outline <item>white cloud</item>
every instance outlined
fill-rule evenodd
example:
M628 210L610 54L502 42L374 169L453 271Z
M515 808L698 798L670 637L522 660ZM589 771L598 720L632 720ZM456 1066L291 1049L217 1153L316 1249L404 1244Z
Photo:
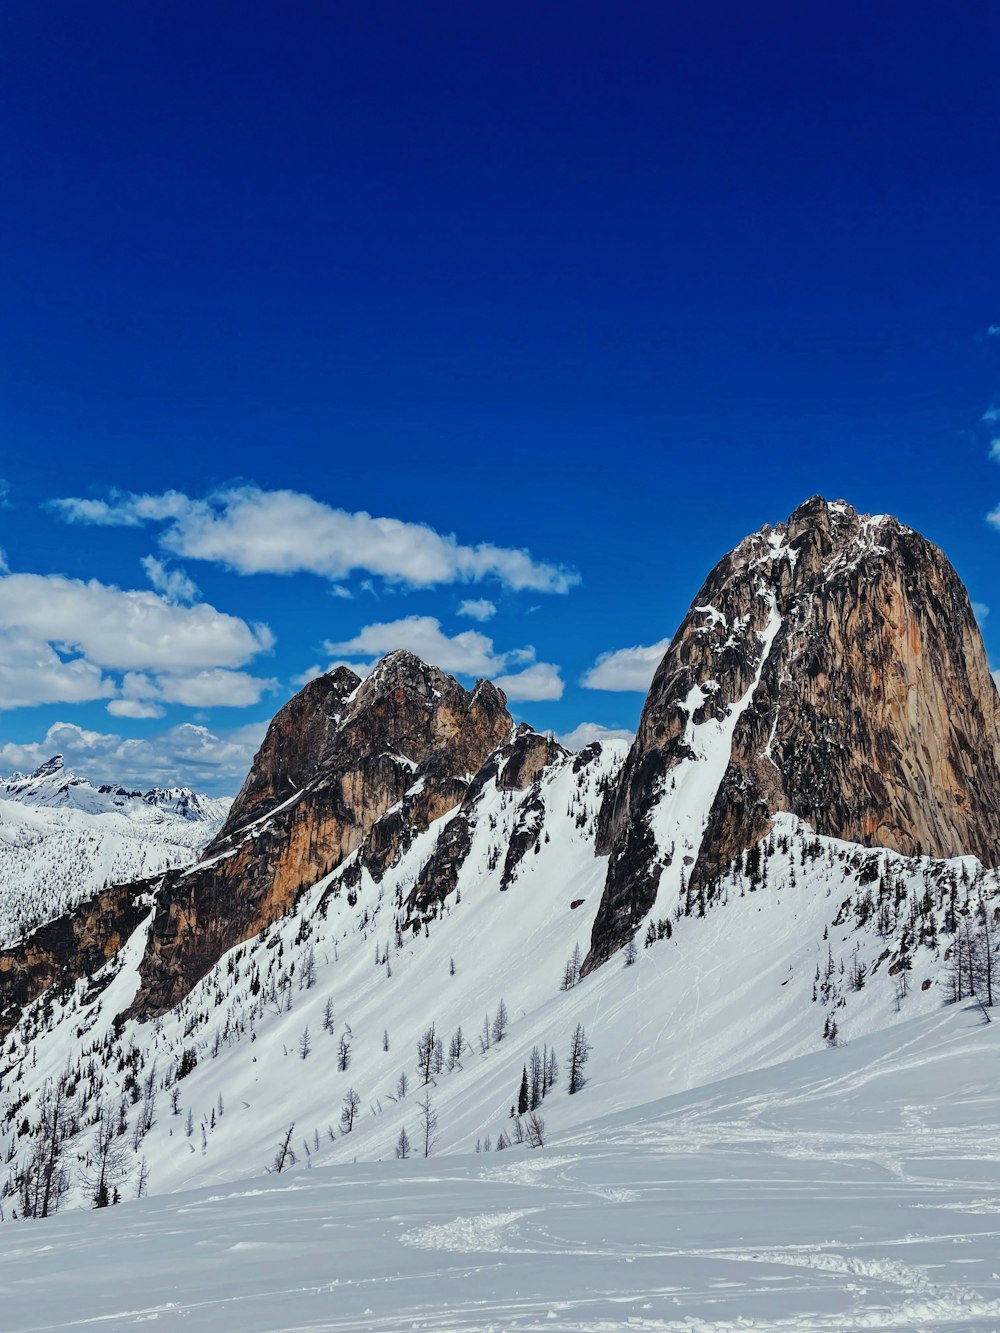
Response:
M40 741L24 744L10 743L0 746L0 772L33 770L56 752L64 754L68 766L95 781L118 781L138 786L182 784L215 791L237 792L264 735L267 723L262 721L219 732L186 723L143 739L128 739L121 736L85 730L73 723L57 722Z
M634 738L634 733L626 729L612 728L593 722L582 722L570 732L556 737L567 750L577 752L596 741L623 740L631 742Z
M16 627L5 627L0 630L0 710L55 703L79 703L110 697L116 693L115 682L105 676L99 667L79 657L63 657L49 644Z
M495 615L497 610L496 604L487 599L463 600L458 608L458 615L468 617L482 623L487 621Z
M324 646L326 653L337 656L376 658L400 648L408 649L426 662L447 671L471 676L488 677L503 669L511 659L511 654L497 654L491 639L477 631L467 630L451 637L443 632L439 621L433 617L414 615L390 622L367 625L351 640L338 643L327 642ZM534 651L520 650L519 656L526 652Z
M155 703L145 702L135 699L120 698L109 701L106 706L108 713L113 716L134 719L148 719L159 718L164 715L164 709Z
M217 562L244 574L309 572L335 580L360 570L389 581L418 586L496 578L507 587L562 594L580 581L576 573L561 566L535 561L529 552L482 543L471 547L421 524L334 508L299 492L262 490L251 485L222 490L201 501L174 492L158 495L113 494L109 501L67 498L52 503L66 521L88 524L130 526L159 521L169 524L160 538L164 548L181 557Z
M601 654L582 678L581 683L585 688L613 691L648 691L653 675L669 644L669 640L665 639L648 646L635 646Z
M9 566L6 554L3 548L0 548L0 575L9 572Z
M992 407L983 414L981 419L983 422L994 423L1000 420L1000 408L996 407Z
M244 707L256 704L264 693L274 689L277 683L274 679L257 678L247 673L216 668L185 676L162 675L157 678L158 697L169 703L176 703L191 707Z
M548 701L561 699L564 689L564 683L560 675L559 666L550 663L539 662L518 673L503 675L494 677L494 683L504 691L510 701Z
M987 330L987 335L993 337L1000 336L1000 324L991 324Z
M990 612L989 606L981 602L973 601L971 604L973 612L977 621L980 625L988 616Z
M265 692L276 688L277 683L273 678L265 679L256 677L245 672L214 668L183 675L168 673L151 676L146 673L128 672L122 679L122 695L125 700L136 702L160 701L198 708L211 707L244 707L257 703ZM119 716L154 716L158 714L127 713L109 706L109 711Z
M990 441L989 452L989 456L991 460L1000 462L1000 437L996 437Z
M168 568L153 556L149 555L143 558L141 563L154 589L163 595L167 601L174 603L184 603L193 602L199 594L198 586L181 570Z
M160 669L170 671L239 666L273 645L273 636L266 626L254 626L203 603L190 607L179 607L150 591L126 591L92 580L87 582L55 575L9 574L0 576L0 624L40 643L49 643L84 657L91 666L123 670Z

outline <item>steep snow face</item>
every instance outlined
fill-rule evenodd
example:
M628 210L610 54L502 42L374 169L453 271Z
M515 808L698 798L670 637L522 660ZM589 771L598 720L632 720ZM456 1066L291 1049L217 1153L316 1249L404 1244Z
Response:
M214 837L224 821L230 803L227 799L204 797L185 788L153 789L145 793L109 786L96 787L66 770L60 756L55 756L30 776L15 775L0 784L0 947L16 942L35 926L83 902L108 883L124 883L194 862L200 849Z
M546 1147L486 1155L356 1164L293 1172L85 1213L68 1211L46 1222L19 1227L0 1256L5 1333L59 1332L94 1327L118 1333L150 1324L169 1333L353 1333L410 1328L476 1333L512 1329L603 1333L624 1328L693 1333L752 1328L762 1333L846 1333L857 1329L984 1330L1000 1327L996 1247L997 1180L995 1091L1000 1077L1000 1027L958 1007L769 1070L740 1076L562 1132L553 1126ZM238 1103L226 1109L225 1120L248 1115Z
M0 1121L13 1201L30 1154L43 1096L68 1068L75 1111L66 1153L72 1163L66 1207L89 1206L87 1159L94 1160L94 1116L109 1106L122 1126L119 1189L158 1193L256 1175L271 1165L289 1131L287 1165L300 1172L314 1165L392 1158L404 1132L416 1152L428 1133L432 1154L496 1147L517 1136L521 1071L556 1057L558 1072L536 1108L554 1139L599 1116L807 1053L836 1059L830 1047L915 1016L936 1014L947 999L967 996L973 971L981 988L985 941L1000 885L971 858L941 863L822 839L794 816L782 816L755 856L748 852L711 886L660 901L633 961L623 952L589 977L578 976L604 881L605 862L592 854L596 812L625 755L621 743L554 759L524 791L507 790L496 771L468 801L421 831L378 880L353 857L302 895L286 916L228 953L176 1008L151 1023L121 1022L136 989L146 925L101 975L33 1004L0 1050L5 1077ZM466 820L454 889L414 912L413 887L460 820ZM591 1049L579 1091L569 1094L569 1054L578 1025ZM516 840L523 853L512 867L507 862ZM426 1063L417 1053L430 1032Z

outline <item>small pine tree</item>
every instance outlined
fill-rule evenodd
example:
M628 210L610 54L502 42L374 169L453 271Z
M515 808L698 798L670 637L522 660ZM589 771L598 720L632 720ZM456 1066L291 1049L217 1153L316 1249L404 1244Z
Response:
M398 1159L406 1159L410 1156L411 1146L405 1127L401 1127L395 1147L395 1154Z
M522 1070L522 1077L519 1091L517 1107L518 1115L525 1115L529 1109L529 1090L527 1068L525 1065Z

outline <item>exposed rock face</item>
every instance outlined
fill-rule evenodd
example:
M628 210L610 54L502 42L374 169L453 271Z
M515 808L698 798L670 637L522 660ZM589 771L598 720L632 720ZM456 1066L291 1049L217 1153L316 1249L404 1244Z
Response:
M71 987L79 978L93 975L117 954L150 910L148 893L156 880L108 888L80 907L41 926L16 946L0 951L0 1036L5 1036L16 1023L24 1006L51 987Z
M485 681L468 692L451 677L402 650L386 657L364 683L346 668L312 682L276 715L224 828L197 867L170 875L159 896L132 1016L149 1017L173 1007L225 952L277 919L303 889L326 875L357 849L376 878L422 828L460 803L474 774L514 729L502 691Z
M942 857L971 852L992 867L1000 862L1000 702L965 588L941 550L892 518L860 516L849 506L813 498L784 523L747 537L710 573L656 672L622 778L602 809L597 849L611 854L606 888L585 967L591 969L620 947L661 897L709 882L727 862L766 833L775 811L791 811L822 833L869 845Z

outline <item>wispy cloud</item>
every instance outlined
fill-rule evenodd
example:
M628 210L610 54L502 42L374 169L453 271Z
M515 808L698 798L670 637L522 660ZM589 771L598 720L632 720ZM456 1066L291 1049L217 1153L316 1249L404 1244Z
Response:
M179 603L193 602L200 594L196 585L182 570L169 568L153 556L149 555L143 558L141 562L152 586L170 602Z
M164 549L183 558L215 562L243 574L310 572L336 581L358 571L412 587L494 579L510 589L563 594L579 582L579 574L563 566L535 560L529 551L480 543L470 547L423 524L334 508L305 494L286 490L267 491L248 485L228 488L198 500L172 490L160 495L117 493L105 500L68 497L52 501L52 507L66 521L91 525L132 527L150 523L166 524L159 540Z
M458 607L457 615L471 618L481 623L488 621L496 614L497 608L494 602L487 599L474 599L472 600L463 600Z

